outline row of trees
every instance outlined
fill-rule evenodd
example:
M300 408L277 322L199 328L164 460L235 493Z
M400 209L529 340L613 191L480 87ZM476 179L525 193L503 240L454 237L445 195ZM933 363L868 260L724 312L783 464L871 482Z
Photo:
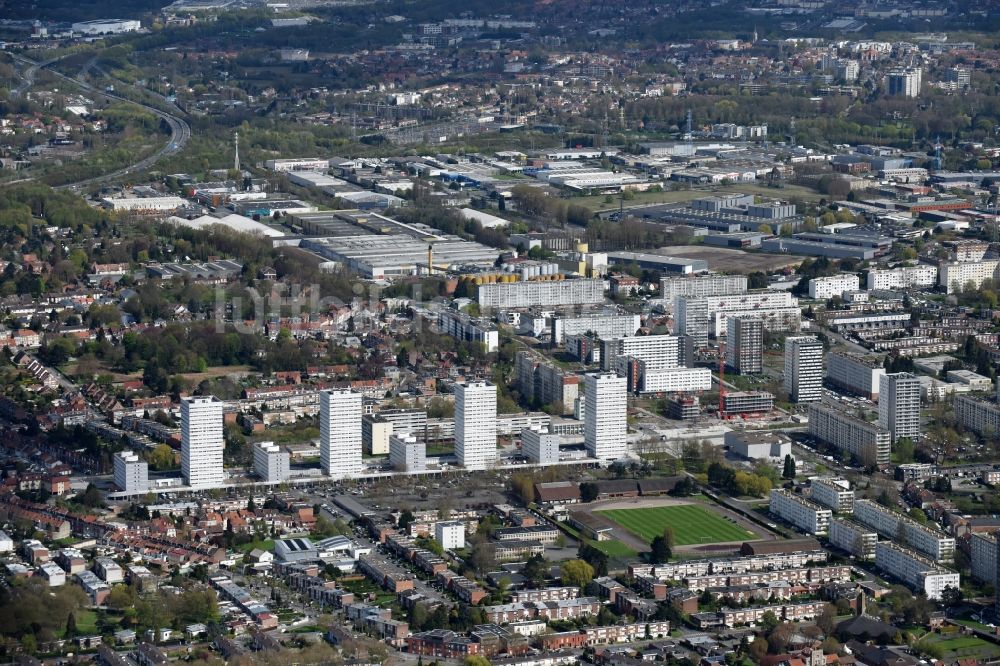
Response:
M709 483L733 495L744 496L762 497L768 494L772 487L772 481L761 475L734 469L722 463L713 463L707 470Z

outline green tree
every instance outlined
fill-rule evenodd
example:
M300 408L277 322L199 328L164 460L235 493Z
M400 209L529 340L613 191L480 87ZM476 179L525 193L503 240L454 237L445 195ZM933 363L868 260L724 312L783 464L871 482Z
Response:
M103 495L99 489L93 483L89 483L87 487L83 492L76 496L75 500L84 506L91 508L95 508L101 506L104 500Z
M782 477L786 479L794 479L796 475L796 466L794 458L789 454L785 455Z
M599 492L597 484L590 482L585 482L580 484L580 489L581 501L585 503L591 502L597 499Z
M168 470L174 468L176 464L176 458L174 450L168 444L160 444L147 454L147 461L150 467L158 471Z
M523 570L523 574L530 587L535 588L540 588L544 586L549 574L550 563L541 554L537 554L528 559Z
M663 533L663 537L668 547L672 550L675 546L675 533L672 526L668 525L664 527Z
M580 587L585 587L594 577L594 569L590 564L583 560L579 559L575 559L564 562L561 568L561 576L563 584L567 586Z
M760 624L762 629L767 633L771 632L779 625L779 621L776 615L773 611L767 611L762 616Z
M482 656L477 655L473 655L465 658L464 662L464 666L490 666L490 661L486 658Z
M658 564L668 562L673 554L664 536L656 536L651 543L650 562Z

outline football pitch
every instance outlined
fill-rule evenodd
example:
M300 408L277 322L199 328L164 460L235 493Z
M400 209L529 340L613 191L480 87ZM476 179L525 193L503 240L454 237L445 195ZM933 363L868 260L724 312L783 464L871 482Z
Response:
M666 526L673 528L675 546L741 541L758 538L755 534L713 512L694 504L630 509L610 509L597 512L649 543L654 537L662 535Z

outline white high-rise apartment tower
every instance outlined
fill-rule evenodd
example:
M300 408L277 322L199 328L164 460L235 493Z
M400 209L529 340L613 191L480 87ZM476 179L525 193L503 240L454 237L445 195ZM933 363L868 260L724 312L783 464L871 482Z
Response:
M588 453L593 457L603 460L615 460L625 457L627 450L627 379L610 373L596 373L585 375L584 423L585 445Z
M496 386L487 382L481 381L455 385L455 453L459 463L468 469L478 470L490 468L497 460L497 391Z
M347 390L325 390L320 393L320 446L321 468L325 475L338 479L360 475L363 468L362 455L362 394Z
M913 374L903 372L886 374L881 378L879 400L879 425L891 432L893 443L902 436L914 440L919 437L921 432L920 413L921 385L919 379Z
M195 396L181 399L182 474L186 484L192 488L212 488L222 486L224 479L223 458L224 446L223 402L212 396Z
M823 343L815 336L794 336L786 338L785 345L784 387L792 401L800 403L820 401L822 397L823 367Z
M740 375L760 374L763 372L763 322L760 318L749 316L744 317L730 317L727 321L726 360L727 365Z

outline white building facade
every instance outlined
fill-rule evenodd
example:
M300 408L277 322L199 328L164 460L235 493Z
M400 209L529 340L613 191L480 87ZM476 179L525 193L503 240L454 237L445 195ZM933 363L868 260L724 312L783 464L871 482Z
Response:
M253 444L253 466L255 474L264 481L270 483L281 483L288 480L290 476L290 454L272 442L258 442Z
M870 560L875 557L875 547L878 541L878 536L875 531L853 521L835 517L831 522L829 534L829 540L832 545L849 553L857 559Z
M880 383L886 372L880 358L867 355L835 351L826 356L827 364L826 376L828 381L837 388L855 395L859 395L874 401L879 399Z
M820 277L811 279L808 284L808 291L810 298L825 300L833 298L835 296L840 296L846 291L857 291L860 287L860 283L858 275L854 274L841 274L832 276Z
M891 464L891 433L877 424L864 421L837 409L815 402L809 406L809 434L817 439L849 453L856 457L865 465L883 467Z
M359 475L363 470L362 447L362 424L363 394L348 390L325 390L320 393L320 447L321 469L325 475L337 479L349 478Z
M559 461L559 453L560 435L546 432L536 428L528 428L521 431L522 453L530 462L543 464L548 463L554 463Z
M880 384L879 407L879 425L891 433L893 442L903 437L915 440L920 437L921 431L920 406L921 394L921 383L915 375L908 373L892 373L882 376Z
M181 432L182 440L181 451L182 475L186 484L192 488L213 488L222 487L224 480L223 458L225 445L224 441L223 402L212 396L195 396L181 399Z
M624 457L627 452L627 392L626 379L610 373L594 374L587 374L584 379L584 425L585 445L589 455L600 460L616 460Z
M777 488L770 491L770 512L784 521L789 523L804 532L814 535L824 535L828 533L832 516L832 511L784 489Z
M879 569L899 580L915 591L925 593L929 600L941 601L946 588L960 589L960 573L939 566L915 552L890 542L881 541L876 544L875 564Z
M465 384L455 384L455 451L459 464L469 469L478 470L490 468L497 462L497 387L487 382L470 382Z
M396 471L412 472L422 472L427 470L426 457L426 443L408 434L394 434L390 437L389 450L389 462Z
M823 368L823 343L815 336L792 336L785 339L784 372L784 387L792 401L799 403L814 402L821 400L822 396Z
M114 480L116 487L127 493L142 493L149 490L148 471L148 464L139 458L137 454L131 451L120 451L114 455Z
M919 265L888 269L870 269L867 278L867 289L872 290L878 290L911 289L931 287L938 283L938 267L931 265Z

